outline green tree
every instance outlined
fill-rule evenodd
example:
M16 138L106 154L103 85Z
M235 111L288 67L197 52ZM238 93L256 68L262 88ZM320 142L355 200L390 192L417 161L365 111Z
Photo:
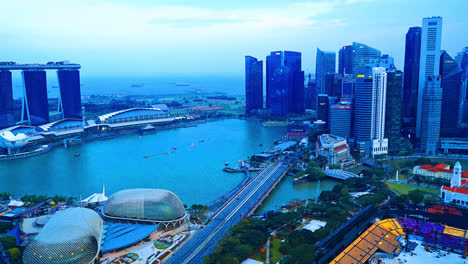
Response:
M14 236L8 235L6 236L0 237L0 241L5 249L8 249L16 247L16 238Z
M11 223L5 222L0 222L0 234L8 232L12 227L13 229L13 225Z
M409 192L408 191L408 196L411 201L416 204L419 204L423 202L425 194L423 191L419 190L413 190Z
M322 179L326 177L326 175L321 168L317 167L310 167L306 169L305 173L310 175L307 177L311 180L318 180Z
M13 248L11 248L7 250L8 254L13 260L18 261L21 257L21 252L19 248L15 247Z
M321 155L319 155L316 159L317 164L321 167L323 167L327 165L328 164L328 160L325 156Z

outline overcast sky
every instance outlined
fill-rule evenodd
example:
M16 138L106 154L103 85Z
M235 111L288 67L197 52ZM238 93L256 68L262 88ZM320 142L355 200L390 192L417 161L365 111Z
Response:
M244 70L244 55L250 55L264 60L266 55L272 50L289 50L303 52L302 67L307 72L315 72L315 55L317 47L327 51L338 51L340 47L355 41L365 43L394 57L398 68L403 69L405 36L409 26L419 26L423 17L438 15L443 17L442 47L453 56L468 44L468 0L311 0L307 1L243 0L228 1L222 0L104 0L100 1L78 0L1 0L0 31L0 61L14 61L21 63L67 60L82 64L82 72L87 75L146 76L164 73L226 74L242 75Z

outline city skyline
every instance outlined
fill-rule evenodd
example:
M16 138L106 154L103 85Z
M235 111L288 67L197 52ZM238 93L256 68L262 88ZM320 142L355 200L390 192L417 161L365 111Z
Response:
M409 27L420 25L420 18L437 15L444 17L442 48L453 57L468 43L468 36L463 34L468 22L463 12L468 4L463 1L453 1L448 5L440 5L439 1L419 1L405 2L405 8L398 8L398 20L393 15L400 1L347 0L276 3L261 1L254 4L243 1L235 5L227 3L182 1L177 2L161 1L156 2L142 1L136 4L126 0L93 2L85 1L75 2L51 0L39 3L24 1L6 2L3 7L9 10L0 21L11 26L4 28L0 35L5 41L0 46L4 51L2 61L31 62L44 62L64 59L82 62L84 75L128 75L145 76L164 73L192 73L242 75L244 67L242 59L246 54L262 59L270 50L294 50L303 53L303 69L306 73L315 72L316 47L334 52L353 41L366 44L394 57L397 69L403 69L405 35ZM388 15L380 10L389 10ZM83 20L81 14L87 14Z

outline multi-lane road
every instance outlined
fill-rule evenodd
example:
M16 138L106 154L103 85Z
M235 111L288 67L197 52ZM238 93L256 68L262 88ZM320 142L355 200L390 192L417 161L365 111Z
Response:
M261 171L236 195L230 200L226 202L220 210L216 214L208 225L200 231L181 248L165 263L170 264L202 264L204 257L213 252L216 247L217 242L223 238L229 229L243 218L251 213L258 203L261 203L267 194L286 172L289 166L281 162L278 162L267 167Z

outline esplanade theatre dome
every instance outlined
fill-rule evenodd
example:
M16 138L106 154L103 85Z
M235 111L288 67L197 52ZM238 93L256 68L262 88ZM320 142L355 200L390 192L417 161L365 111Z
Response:
M103 215L108 218L118 220L133 220L137 222L148 222L168 224L177 224L183 222L186 216L186 211L182 202L175 194L167 190L159 189L129 189L120 191L112 195L108 200L102 210Z

